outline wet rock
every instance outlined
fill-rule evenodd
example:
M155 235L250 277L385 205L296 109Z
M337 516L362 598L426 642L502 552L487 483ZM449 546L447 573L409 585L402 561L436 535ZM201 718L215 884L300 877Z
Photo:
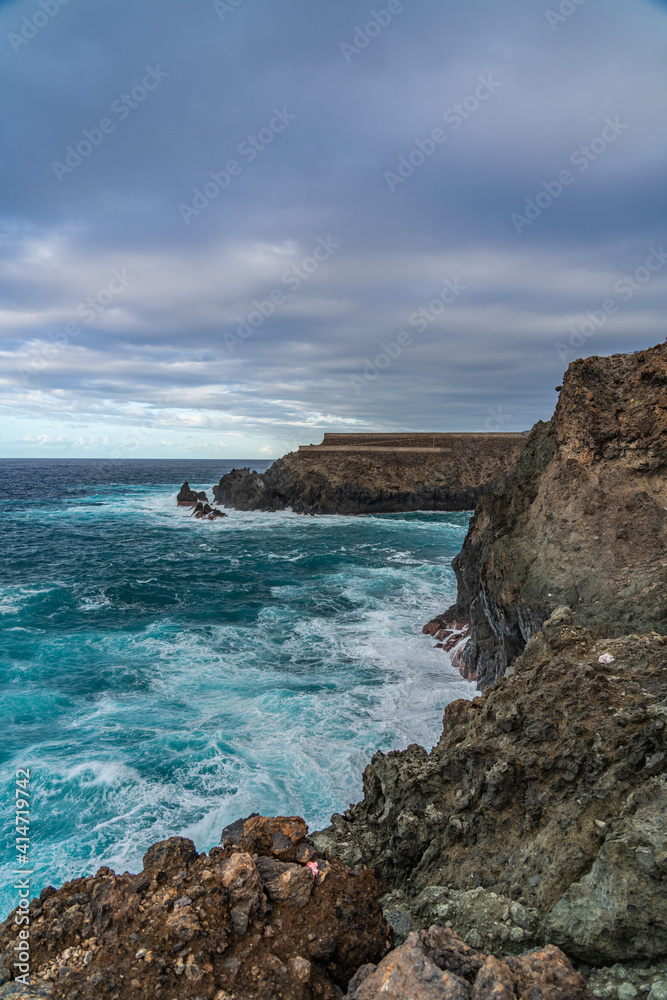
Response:
M177 502L179 506L195 506L198 501L207 501L208 499L206 494L204 491L198 492L193 491L189 486L188 482L186 481L181 488L177 496Z

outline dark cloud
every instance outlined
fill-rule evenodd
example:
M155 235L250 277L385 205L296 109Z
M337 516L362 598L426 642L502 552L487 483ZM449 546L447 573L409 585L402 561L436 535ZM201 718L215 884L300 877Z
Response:
M576 355L636 349L664 339L667 264L623 293L624 283L667 238L665 189L667 4L641 0L558 2L405 0L400 5L343 0L335 5L259 0L102 4L17 1L0 3L0 99L6 142L0 198L0 406L5 415L4 454L107 451L229 449L247 457L318 438L325 429L522 429L551 413L563 366ZM611 297L617 308L589 333L586 316ZM437 305L445 279L466 287L452 303ZM238 332L260 308L267 313L247 337ZM324 260L312 261L319 240L337 245ZM211 185L235 161L220 194Z

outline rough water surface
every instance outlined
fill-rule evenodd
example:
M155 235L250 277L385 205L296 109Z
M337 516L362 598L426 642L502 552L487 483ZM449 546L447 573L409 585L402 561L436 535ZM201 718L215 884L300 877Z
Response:
M430 747L439 738L444 705L475 693L420 628L433 609L453 602L456 584L449 563L462 546L468 514L416 513L358 517L304 517L289 513L232 512L217 522L197 521L175 505L175 494L186 477L194 489L207 489L236 463L221 461L1 461L0 468L2 557L0 576L1 809L9 829L14 813L14 770L31 767L32 890L95 870L101 865L137 871L147 845L172 834L192 837L201 851L217 843L222 825L251 812L303 815L315 829L361 794L361 774L372 754L418 742ZM2 872L1 917L15 905L10 859ZM247 463L260 471L269 463Z

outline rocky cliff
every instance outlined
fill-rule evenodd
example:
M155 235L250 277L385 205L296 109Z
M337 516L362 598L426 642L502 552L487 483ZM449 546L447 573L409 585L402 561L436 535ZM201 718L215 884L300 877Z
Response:
M364 799L333 819L332 827L313 837L317 847L350 863L366 862L384 873L394 888L384 907L394 925L405 930L437 923L449 924L473 946L499 952L521 952L534 943L553 942L575 957L593 964L667 957L667 638L656 634L599 640L588 630L573 626L570 614L561 610L530 640L512 676L501 679L480 698L452 703L444 713L442 738L430 753L418 746L374 757L364 774Z
M486 492L505 490L525 439L521 434L337 435L327 434L321 446L304 447L278 460L263 475L242 468L225 475L213 489L216 502L242 510L280 510L290 507L296 512L311 514L352 514L423 510L470 510Z
M0 999L9 1000L176 1000L340 1000L347 987L346 1000L484 1000L493 996L527 1000L588 1000L584 981L557 946L505 961L475 950L449 930L436 926L409 937L405 944L391 951L392 931L380 912L378 879L362 864L350 870L339 861L321 859L306 836L308 827L297 817L266 818L255 815L224 830L224 846L199 855L192 840L177 837L155 844L146 853L140 875L116 875L106 867L93 876L68 883L59 890L45 889L26 911L31 927L28 944L12 916L0 927ZM9 977L21 966L21 979Z
M250 817L226 830L222 847L198 855L191 841L172 840L149 849L141 875L116 876L107 869L44 894L30 904L33 989L23 992L14 980L17 927L11 918L1 927L0 998L214 998L218 1000L342 1000L410 1000L587 1000L589 990L602 1000L667 1000L667 652L665 559L667 348L661 346L633 355L586 359L569 367L553 421L536 426L525 444L507 493L483 495L457 563L458 604L431 624L433 630L471 627L463 668L478 675L483 695L445 708L442 738L430 752L419 746L375 756L364 772L364 798L309 838L301 819ZM251 479L254 506L287 504L286 483L303 508L397 503L398 492L385 492L388 461L380 460L375 485L353 501L350 457L334 454L342 469L337 481L322 453L321 481L289 455L271 478ZM237 473L220 489L226 497L236 481L247 503L248 476ZM413 479L400 501L415 496Z
M464 672L483 688L505 673L531 636L559 605L571 606L578 624L595 628L598 635L613 636L667 629L667 372L667 345L634 354L586 358L569 365L552 422L537 424L529 436L506 494L489 493L480 500L462 551L454 562L458 583L458 604L430 625L445 628L450 620L470 619L471 637L459 659Z
M384 901L384 912L401 935L433 924L449 924L472 946L512 954L535 944L555 944L583 963L597 996L626 1000L647 993L652 1000L667 998L667 590L665 575L667 348L663 345L637 354L585 359L569 366L553 421L536 425L526 442L507 494L487 494L479 502L463 550L454 562L459 586L457 604L425 627L448 647L465 631L467 614L471 638L459 654L469 675L476 676L485 693L471 702L455 702L444 711L442 738L430 753L418 746L374 758L364 773L364 797L313 839L319 848L348 862L374 865L394 887Z

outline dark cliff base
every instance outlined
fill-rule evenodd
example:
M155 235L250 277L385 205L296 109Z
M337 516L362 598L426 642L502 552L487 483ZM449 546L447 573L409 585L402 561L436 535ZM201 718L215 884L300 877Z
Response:
M525 439L520 435L423 435L425 446L411 444L398 436L393 448L390 443L392 436L366 436L382 442L372 446L359 444L360 435L325 435L325 445L301 449L278 460L262 475L243 469L226 474L214 488L215 502L237 509L275 511L289 507L297 513L318 514L346 514L381 513L421 510L469 510L488 490L505 490ZM326 439L351 440L349 445L330 445Z

